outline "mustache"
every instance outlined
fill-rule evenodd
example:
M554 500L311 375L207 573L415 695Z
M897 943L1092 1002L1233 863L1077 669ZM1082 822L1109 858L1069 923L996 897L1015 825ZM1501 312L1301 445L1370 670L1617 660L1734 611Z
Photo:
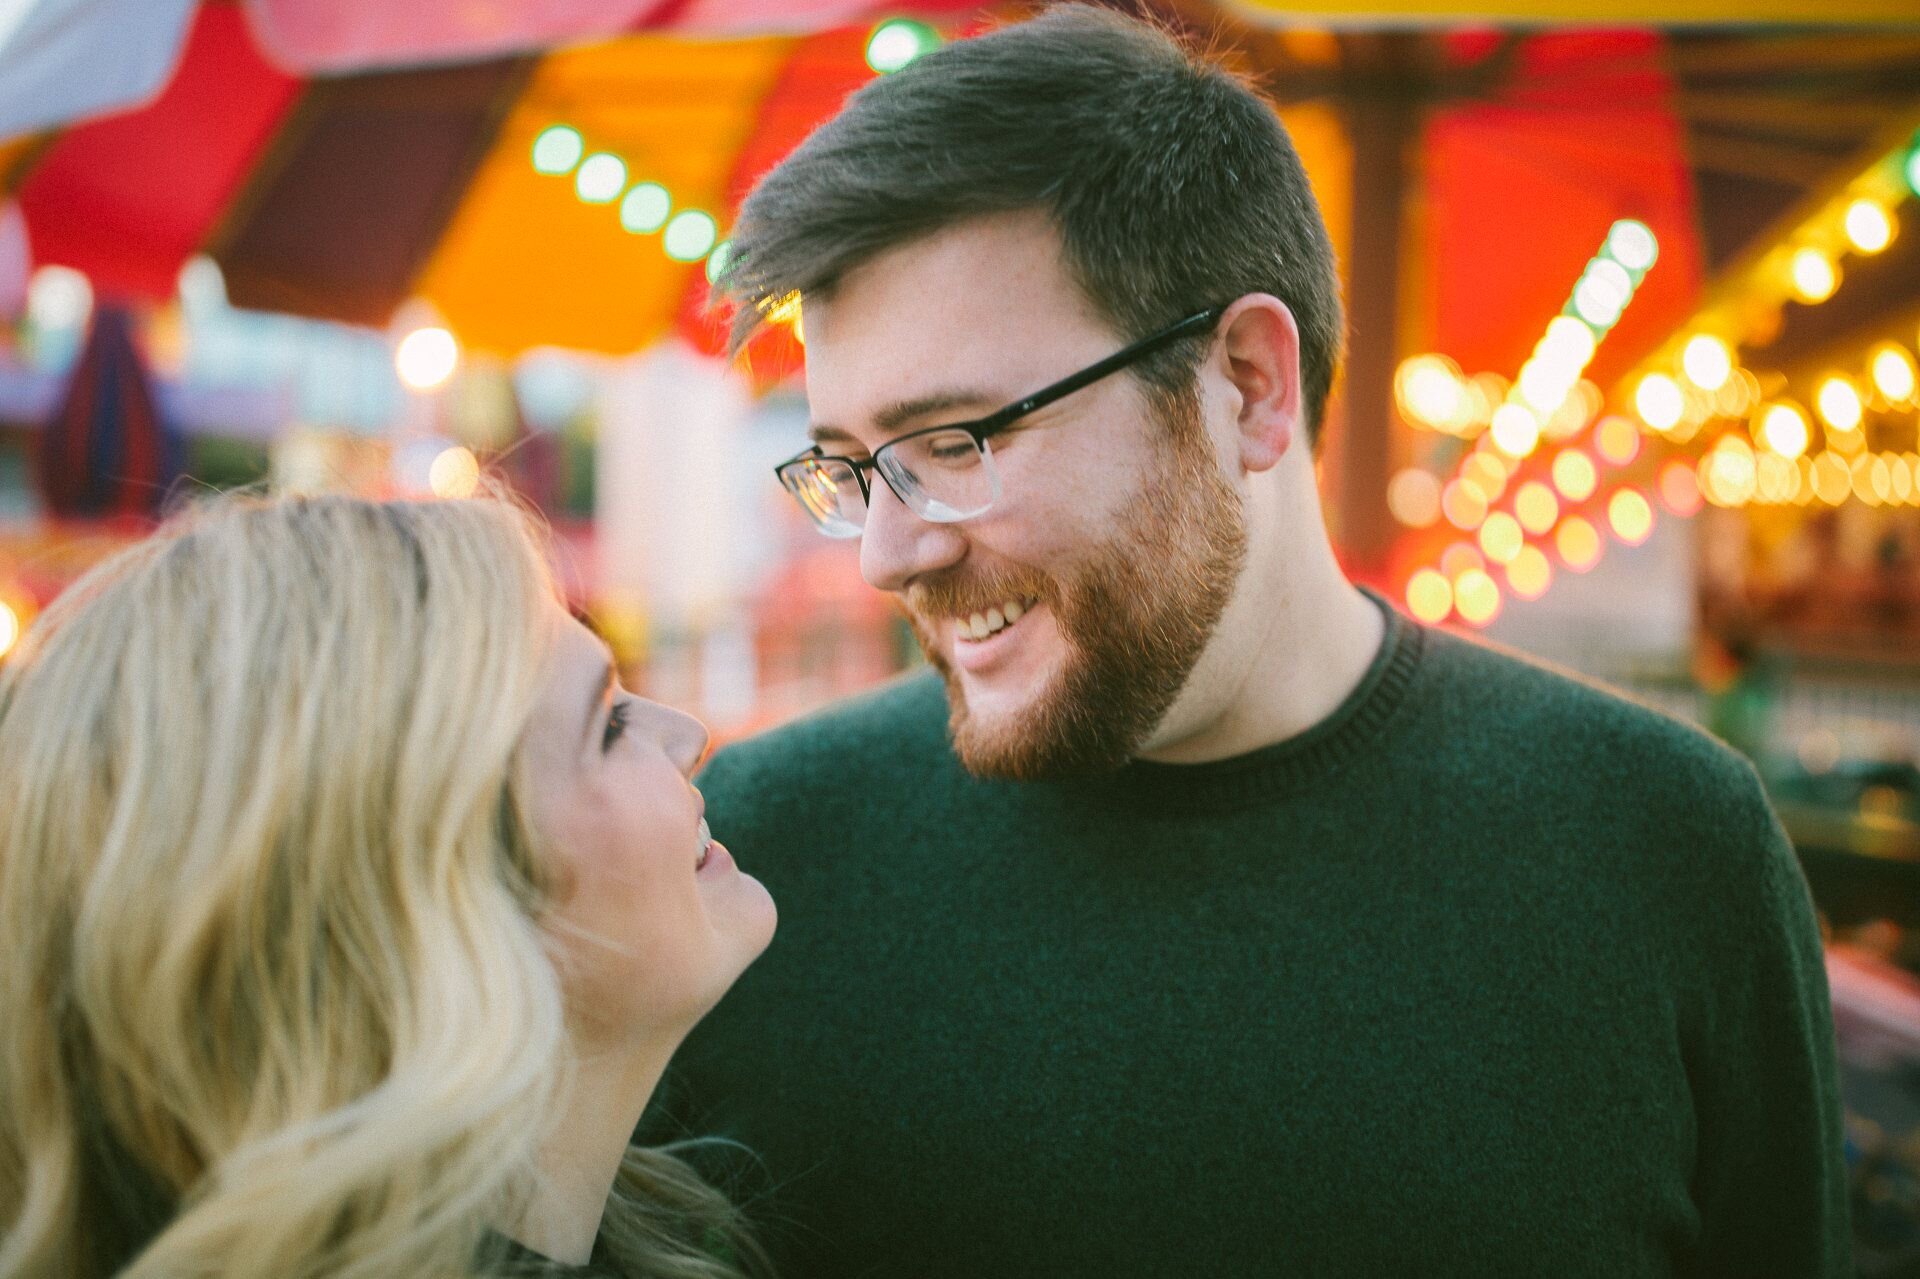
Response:
M1044 601L1053 594L1050 582L1038 574L1029 572L993 572L981 574L950 573L916 582L903 594L902 603L909 613L923 617L964 616L1002 604L1010 600Z

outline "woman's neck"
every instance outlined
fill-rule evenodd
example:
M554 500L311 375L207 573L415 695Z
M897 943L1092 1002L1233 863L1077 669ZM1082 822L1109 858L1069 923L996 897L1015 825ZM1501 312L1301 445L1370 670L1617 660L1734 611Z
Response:
M589 1261L605 1208L633 1132L677 1044L648 1045L581 1056L559 1120L539 1150L534 1188L518 1225L504 1231L522 1245L563 1264L581 1264Z

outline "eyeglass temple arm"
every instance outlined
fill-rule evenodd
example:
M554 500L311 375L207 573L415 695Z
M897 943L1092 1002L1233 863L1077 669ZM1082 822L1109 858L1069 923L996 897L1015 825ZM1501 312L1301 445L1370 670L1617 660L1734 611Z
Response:
M1211 327L1227 309L1224 304L1192 315L1168 328L1140 340L1087 368L1004 408L972 425L971 429L977 438L992 434L1016 420L1101 379L1162 348Z

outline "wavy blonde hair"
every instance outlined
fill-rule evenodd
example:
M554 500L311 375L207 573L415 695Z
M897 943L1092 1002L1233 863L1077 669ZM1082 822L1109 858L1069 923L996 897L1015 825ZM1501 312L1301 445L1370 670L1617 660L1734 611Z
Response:
M211 1276L345 1279L490 1274L506 1264L488 1225L515 1220L571 1061L556 971L538 924L547 886L519 796L518 744L540 691L554 588L529 521L502 500L385 503L336 498L217 501L95 568L43 613L0 674L0 1133L0 1279ZM602 1229L616 1265L647 1275L729 1277L758 1258L736 1212L669 1150L632 1149Z

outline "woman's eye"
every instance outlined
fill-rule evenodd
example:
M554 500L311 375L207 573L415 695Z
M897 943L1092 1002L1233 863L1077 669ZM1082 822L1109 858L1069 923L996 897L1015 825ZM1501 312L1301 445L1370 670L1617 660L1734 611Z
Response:
M627 725L630 703L623 701L615 704L610 710L606 727L603 736L603 752L610 751L623 733Z

